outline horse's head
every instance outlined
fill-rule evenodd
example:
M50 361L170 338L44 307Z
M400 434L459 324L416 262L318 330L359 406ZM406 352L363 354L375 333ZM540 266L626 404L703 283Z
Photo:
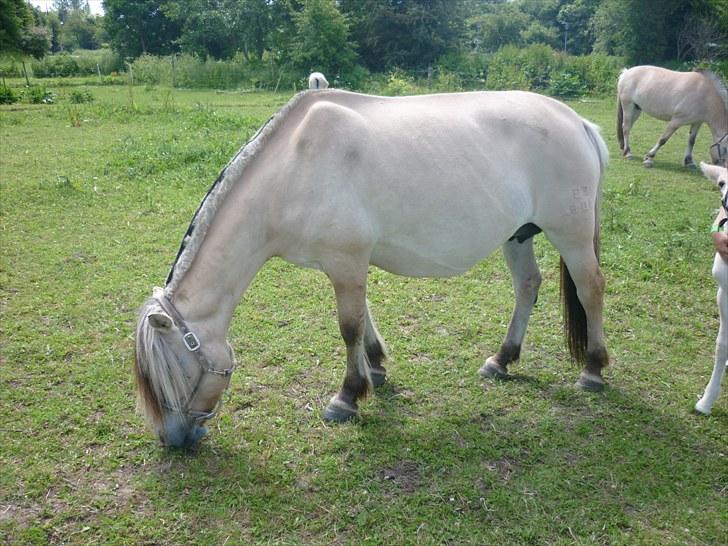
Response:
M728 167L728 133L725 133L722 137L715 142L710 148L710 153L713 164Z
M204 436L207 430L203 423L215 415L222 397L229 383L234 366L234 356L226 340L215 340L202 330L197 333L191 331L174 306L159 288L141 310L136 332L136 351L134 367L137 387L138 405L163 444L174 447L192 447Z
M721 200L724 208L728 211L728 170L725 166L709 165L701 161L700 166L704 175L715 183L721 193Z

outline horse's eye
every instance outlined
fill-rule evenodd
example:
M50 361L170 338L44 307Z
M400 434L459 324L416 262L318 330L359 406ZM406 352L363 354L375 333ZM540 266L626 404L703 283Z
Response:
M718 183L718 187L721 189L723 189L724 188L726 184L725 181L719 181Z

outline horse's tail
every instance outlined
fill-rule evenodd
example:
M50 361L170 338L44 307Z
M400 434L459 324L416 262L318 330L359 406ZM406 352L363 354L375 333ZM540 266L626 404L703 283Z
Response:
M624 114L622 105L621 101L618 95L617 100L617 134L620 147L620 150L624 152L625 140L624 142L623 122Z
M567 343L571 356L576 362L586 363L586 358L588 338L586 313L578 297L576 286L562 257L560 261L561 283L561 293L564 327ZM600 216L601 184L608 161L608 148L600 134L598 127L587 120L583 120L585 130L596 152L599 164L600 173L597 182L598 187L594 204L594 225L593 246L596 259L598 264L600 259Z

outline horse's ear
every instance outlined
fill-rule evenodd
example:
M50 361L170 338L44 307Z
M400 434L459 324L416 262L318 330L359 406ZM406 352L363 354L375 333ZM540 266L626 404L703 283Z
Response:
M159 311L157 312L150 312L147 316L149 323L154 329L162 331L167 331L172 330L173 322L170 316L163 312Z
M701 170L705 176L715 182L719 179L721 172L723 168L719 166L707 164L701 161L700 166Z

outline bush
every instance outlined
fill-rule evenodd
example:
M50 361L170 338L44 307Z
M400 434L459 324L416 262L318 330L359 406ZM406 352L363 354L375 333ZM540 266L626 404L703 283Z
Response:
M566 71L552 75L549 90L549 94L559 97L565 98L578 97L584 95L587 90L586 82L578 75Z
M77 75L79 70L78 64L70 54L66 53L59 53L61 54L47 56L40 60L34 60L31 64L31 68L34 76L39 78L50 77L64 77Z
M4 85L0 85L0 104L15 104L18 100L18 96L9 87Z
M47 89L43 86L33 86L25 89L23 96L26 101L32 104L53 104L55 101L55 94Z
M86 89L75 89L70 92L69 101L74 104L90 103L94 101L94 98L90 91Z

